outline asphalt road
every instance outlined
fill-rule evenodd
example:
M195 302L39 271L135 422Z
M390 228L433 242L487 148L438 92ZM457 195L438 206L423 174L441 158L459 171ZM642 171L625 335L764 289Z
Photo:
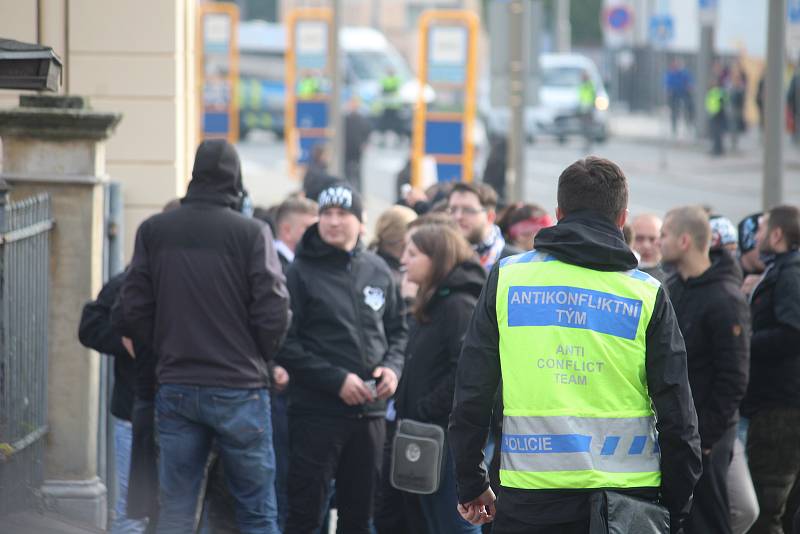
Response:
M592 147L589 153L614 160L628 176L630 187L630 213L652 212L663 214L672 207L689 204L709 204L716 212L738 220L750 213L760 210L762 151L756 131L750 133L741 142L739 151L719 158L708 156L706 145L687 140L662 142L652 131L642 131L640 139L629 134L623 137L611 137L606 143ZM257 133L238 145L243 162L245 182L256 203L263 206L277 203L290 192L300 188L300 182L289 179L284 145L265 134ZM553 212L555 207L557 179L563 169L577 159L586 155L582 140L572 139L562 146L552 140L542 139L527 147L526 158L525 200L536 202ZM364 169L364 183L368 224L395 201L396 175L408 158L408 147L382 147L372 143L365 152ZM800 149L787 144L785 151L785 189L787 202L800 204Z

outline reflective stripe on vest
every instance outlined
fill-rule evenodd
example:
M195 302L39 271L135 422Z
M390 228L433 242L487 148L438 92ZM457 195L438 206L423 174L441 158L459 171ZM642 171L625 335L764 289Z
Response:
M656 487L660 485L660 455L657 444L654 415L647 390L645 365L646 333L660 284L642 271L602 272L564 263L544 253L533 251L501 260L496 305L499 333L504 406L503 439L501 446L501 484L510 488L537 489L616 487Z

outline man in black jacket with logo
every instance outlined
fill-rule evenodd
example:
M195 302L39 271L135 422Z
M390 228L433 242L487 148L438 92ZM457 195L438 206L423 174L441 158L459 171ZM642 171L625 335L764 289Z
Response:
M673 209L666 216L661 232L662 261L675 267L677 272L668 279L667 288L686 343L689 379L697 413L703 458L703 473L695 489L692 509L685 526L686 534L732 534L727 480L736 436L739 406L746 391L749 371L749 316L746 302L740 290L741 272L732 256L724 250L709 256L711 232L708 216L700 205Z
M360 196L346 184L325 188L318 198L321 220L306 231L297 249L295 260L288 270L287 279L292 301L293 322L278 360L290 373L290 425L289 514L285 534L311 534L319 528L325 511L331 479L336 479L340 531L355 534L368 534L374 492L381 463L385 429L385 402L395 391L402 368L407 335L401 295L389 268L383 260L364 249L359 240L362 212Z
M241 533L277 533L274 487L275 466L272 446L267 362L276 355L289 323L288 296L269 227L233 211L241 203L239 159L234 147L223 140L209 140L199 145L187 194L179 209L150 217L138 228L134 254L121 294L122 332L136 343L152 348L158 356L156 371L158 389L155 400L159 446L160 515L158 533L182 533L192 531L196 505L212 440L216 439L225 468L226 483L236 503L237 520Z
M748 460L761 512L750 533L783 533L781 523L783 514L793 515L795 511L786 509L789 493L800 475L800 361L800 250L800 212L794 206L778 206L769 211L760 223L757 238L758 246L762 254L770 257L764 275L753 290L750 308L752 320L750 382L741 413L750 419L747 443Z

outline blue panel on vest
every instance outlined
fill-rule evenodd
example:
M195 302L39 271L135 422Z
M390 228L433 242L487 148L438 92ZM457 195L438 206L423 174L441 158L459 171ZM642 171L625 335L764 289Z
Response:
M618 446L620 440L620 436L607 436L604 442L603 447L600 454L604 456L608 456L614 454Z
M299 101L296 105L296 127L306 129L315 129L326 128L328 125L328 111L326 102L312 101Z
M588 435L572 434L516 435L503 434L502 439L501 452L515 454L565 453L586 453L590 452L592 437Z
M461 181L462 175L462 166L455 164L437 164L437 176L439 182L456 182Z
M647 440L647 436L635 436L632 442L628 452L629 455L635 455L642 454L644 450Z
M462 122L451 122L429 121L425 125L425 146L424 150L426 154L463 154L463 126Z
M635 339L642 310L642 301L595 290L565 286L511 286L508 292L508 327L543 326L553 326L584 329L627 339Z
M230 128L229 125L229 116L227 111L223 112L205 112L203 118L203 132L207 134L227 134Z

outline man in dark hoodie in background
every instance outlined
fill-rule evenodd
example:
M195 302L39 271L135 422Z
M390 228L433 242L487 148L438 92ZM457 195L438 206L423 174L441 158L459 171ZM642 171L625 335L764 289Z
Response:
M660 243L663 262L672 266L677 270L667 281L667 287L686 344L690 383L698 416L703 458L703 473L694 492L693 506L685 526L686 534L732 534L728 484L729 470L736 438L739 406L746 392L749 372L749 316L747 304L740 290L742 272L728 251L720 250L712 256L709 251L712 234L707 214L700 205L675 208L667 214L661 232Z
M796 512L796 505L790 497L791 490L800 478L800 367L800 210L794 206L783 205L772 208L759 223L757 246L765 260L766 270L754 288L750 300L752 327L750 381L742 407L742 414L750 419L747 440L747 455L761 513L750 532L756 534L776 534L784 532L782 521L788 523ZM800 525L794 524L796 533Z
M672 532L678 532L689 509L692 492L702 470L696 415L689 386L685 348L671 304L657 280L636 269L637 259L623 240L621 229L626 222L628 193L626 178L613 162L591 156L571 164L558 179L557 225L538 232L533 251L503 259L493 266L466 335L459 364L449 436L456 467L461 516L475 525L494 521L494 534L586 534L589 530L590 498L602 488L662 503L670 512ZM501 448L500 491L495 518L495 499L484 467L483 448L487 438L494 398L502 372L504 413Z
M328 503L331 480L336 479L339 531L351 534L368 534L385 435L385 401L394 394L402 369L407 336L403 300L388 265L379 257L365 249L360 240L363 210L359 194L343 182L323 190L319 196L319 222L308 228L296 250L296 256L287 273L287 283L292 299L293 321L278 360L291 375L289 414L290 418L289 513L285 534L312 534L319 529Z
M224 466L228 489L236 502L236 517L241 533L278 533L274 488L275 465L271 433L267 362L276 355L289 324L288 295L269 227L234 211L240 202L240 162L234 147L223 140L204 141L198 148L188 192L179 209L153 216L142 223L137 232L134 255L120 296L124 334L158 353L156 409L160 451L159 466L160 498L159 533L187 533L194 528L195 511L212 440L216 439Z

